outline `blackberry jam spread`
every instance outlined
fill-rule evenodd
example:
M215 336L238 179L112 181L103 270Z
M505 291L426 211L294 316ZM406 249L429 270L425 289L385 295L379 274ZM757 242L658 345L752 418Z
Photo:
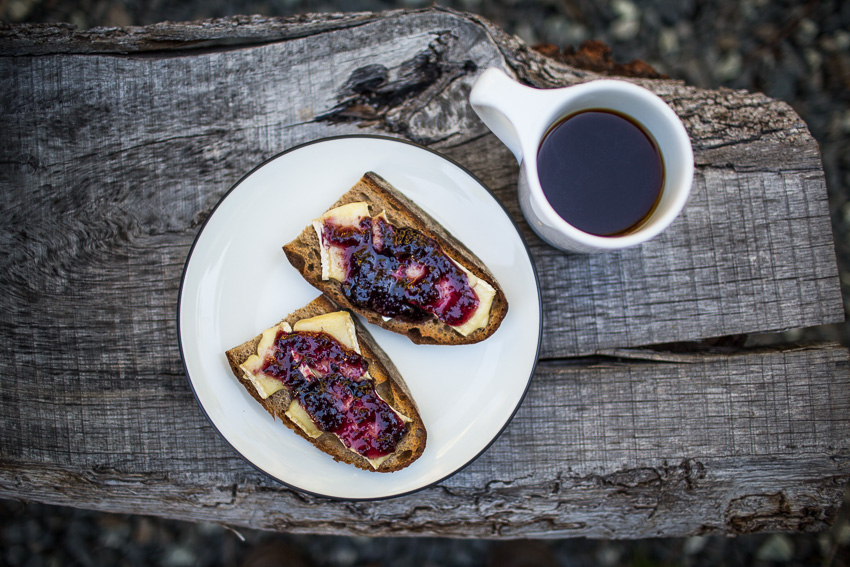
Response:
M372 379L363 379L369 361L323 332L280 332L276 336L273 353L267 356L261 368L263 373L280 379L309 415L319 430L336 434L346 447L369 459L375 459L393 452L406 431L406 422L376 393Z
M339 226L330 219L324 222L322 236L324 245L336 247L344 252L347 270L346 278L342 283L342 291L352 304L375 312L385 317L397 318L410 323L422 322L433 315L449 326L460 326L470 319L479 305L479 299L469 283L467 276L442 250L436 241L414 229L405 227L395 228L381 216L363 218L357 226Z

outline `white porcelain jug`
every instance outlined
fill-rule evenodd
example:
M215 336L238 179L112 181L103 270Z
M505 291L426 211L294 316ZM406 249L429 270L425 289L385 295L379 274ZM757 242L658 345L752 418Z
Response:
M496 68L489 68L481 74L474 85L469 98L472 107L483 121L511 151L521 165L519 180L519 199L524 216L536 233L549 244L563 250L579 252L600 252L638 245L654 237L670 225L684 207L691 189L694 169L692 148L689 137L679 117L663 100L648 90L628 82L617 80L599 80L558 89L537 89L521 85ZM551 129L566 118L581 112L599 110L624 115L640 125L655 143L663 164L663 179L660 194L651 213L634 229L612 236L602 236L580 230L562 218L549 202L541 186L538 171L538 152L544 138Z

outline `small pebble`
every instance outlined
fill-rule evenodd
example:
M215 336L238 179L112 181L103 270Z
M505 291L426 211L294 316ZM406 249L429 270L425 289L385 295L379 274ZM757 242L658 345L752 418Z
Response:
M843 111L840 115L839 121L840 127L839 125L840 130L844 133L850 133L850 109Z
M816 49L810 47L804 49L804 57L808 66L809 66L811 72L819 72L822 66L823 62L823 57L821 53Z
M845 521L842 525L838 526L836 532L836 540L838 544L845 547L850 546L850 524Z
M79 30L86 30L89 26L88 21L84 12L79 10L76 10L71 14L70 19L70 23L74 25Z
M641 10L637 5L629 0L614 0L612 3L612 8L614 12L618 17L612 24L610 31L614 38L621 41L628 41L636 37L640 29Z
M539 38L534 28L526 22L521 22L516 25L515 34L528 44L530 45L534 45L540 42Z
M611 25L611 33L614 38L620 41L628 41L633 39L637 36L640 29L640 22L637 20L618 19Z
M614 12L620 18L628 20L639 20L641 13L641 11L635 3L630 0L614 0L612 3L612 8Z
M565 32L563 45L570 45L577 46L582 44L582 43L590 38L589 30L583 25L579 23L571 22Z
M163 565L166 567L189 567L194 565L197 557L196 553L192 548L185 546L173 546L168 549L163 560Z
M132 25L132 19L123 3L115 2L110 5L106 15L105 22L108 27L128 27Z
M820 42L820 46L825 52L832 53L840 53L846 51L850 46L850 33L840 29L831 35L823 37Z
M759 548L756 555L757 559L762 561L783 562L787 562L793 557L794 547L792 541L786 536L782 534L772 534Z
M354 564L357 561L358 557L357 551L351 546L337 546L329 556L329 561L331 565L342 567L347 567Z
M605 545L596 552L596 559L601 567L612 567L620 564L621 556L621 552L616 546L608 544L610 545Z
M571 44L567 39L567 33L570 27L570 23L568 19L562 15L547 17L544 22L544 40L559 46Z
M820 32L820 28L816 22L809 18L804 18L798 25L795 33L797 40L803 43L812 43Z
M693 536L686 539L683 548L683 552L687 555L695 555L700 553L705 548L708 538L704 536Z
M675 30L666 26L660 32L658 36L658 47L662 54L668 56L678 53L679 49L679 39Z
M211 536L217 536L222 534L227 530L222 526L217 524L205 522L197 525L198 530L201 535L206 537Z
M730 81L738 77L742 69L742 58L739 52L735 51L725 53L714 67L714 74L715 78L718 82L723 83Z
M6 7L6 14L10 21L15 22L22 22L29 16L36 3L34 0L11 0Z

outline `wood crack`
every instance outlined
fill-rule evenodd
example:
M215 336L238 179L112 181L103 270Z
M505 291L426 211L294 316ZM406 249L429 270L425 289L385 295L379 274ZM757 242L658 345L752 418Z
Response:
M24 55L46 56L65 53L134 56L165 56L169 57L195 54L196 50L200 52L223 51L306 37L332 31L356 27L370 23L382 16L374 13L362 12L344 14L340 13L299 15L287 17L237 16L179 23L165 22L144 26L120 28L97 28L81 31L71 24L0 24L0 56L13 57Z
M564 366L593 366L615 363L619 360L635 365L660 363L681 364L701 364L712 357L746 357L754 354L787 353L828 350L841 347L837 343L829 342L802 345L792 344L783 344L771 346L744 347L742 343L738 345L733 344L717 346L716 339L683 343L648 345L639 347L600 349L593 355L561 356L540 357L537 365L541 367Z
M454 81L477 71L477 66L472 60L458 61L446 60L455 33L449 30L433 31L435 38L426 48L394 68L374 63L353 70L337 95L338 103L330 110L314 118L315 122L357 122L374 125L390 132L402 134L416 143L433 143L438 140L424 138L410 127L410 116L415 114L437 97Z
M778 129L770 129L759 132L747 137L715 143L709 143L701 142L694 145L695 151L705 151L748 144L761 140L766 136L784 132L784 129L776 128Z

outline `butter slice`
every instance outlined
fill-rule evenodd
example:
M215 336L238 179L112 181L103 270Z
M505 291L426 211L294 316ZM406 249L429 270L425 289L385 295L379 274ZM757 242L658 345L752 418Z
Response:
M312 224L319 238L323 280L334 279L338 281L344 281L347 275L347 268L343 252L338 248L324 245L322 233L324 223L329 220L341 227L357 227L362 219L370 216L368 204L364 202L354 202L329 210L317 219L313 220Z
M283 381L262 374L261 369L266 358L273 350L276 337L280 331L291 332L290 324L282 322L264 331L257 348L257 354L250 355L240 366L244 377L252 383L262 399L266 399L273 394L284 387Z

